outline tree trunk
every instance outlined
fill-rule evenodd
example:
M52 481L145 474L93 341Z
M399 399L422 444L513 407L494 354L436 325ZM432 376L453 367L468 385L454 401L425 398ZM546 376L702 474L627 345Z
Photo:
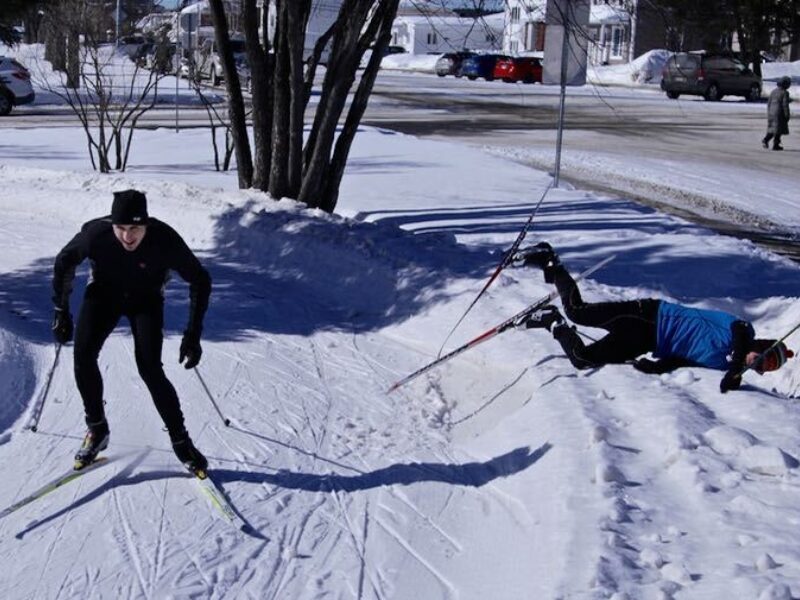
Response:
M373 2L369 0L346 0L340 10L347 11L349 18L335 38L324 82L320 102L306 149L305 163L306 167L298 200L315 207L319 206L325 183L337 124L342 113L350 90L355 79L356 72L364 50L360 50L361 32Z
M67 32L67 36L66 41L67 43L66 70L67 75L66 86L77 90L80 86L80 60L81 62L80 52L79 31L74 27L70 26Z
M253 160L254 168L252 186L263 191L268 189L271 164L271 146L273 115L273 103L271 82L273 69L271 56L266 52L270 49L262 47L259 37L256 0L244 0L242 15L246 42L246 48L251 74L252 113L253 133Z
M361 44L364 47L375 34L369 30L378 29L377 36L369 62L362 74L360 82L352 102L343 128L338 137L322 194L319 200L319 207L326 212L332 213L336 207L341 181L354 137L366 109L380 66L383 53L390 41L392 24L397 11L399 0L382 0L374 13L368 29Z
M303 137L305 102L305 86L303 76L303 62L304 42L306 26L311 7L311 0L289 2L287 48L290 75L289 84L290 95L289 118L288 186L287 195L297 198L300 190L302 170Z
M222 62L224 76L229 99L228 106L235 149L239 187L243 189L251 187L253 179L253 165L247 128L243 97L231 47L227 19L224 9L223 0L208 0L215 32L215 38Z
M272 161L270 175L269 193L276 199L284 197L289 193L288 167L290 128L289 117L291 101L291 92L289 52L289 39L290 35L289 20L290 5L295 0L279 0L278 5L278 18L275 37L275 52L274 95L273 112L278 117L274 119L272 133Z

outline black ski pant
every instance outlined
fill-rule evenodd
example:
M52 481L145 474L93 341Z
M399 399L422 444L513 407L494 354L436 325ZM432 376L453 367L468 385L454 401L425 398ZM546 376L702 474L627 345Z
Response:
M773 148L778 147L781 145L782 134L778 133L772 134L774 133L767 133L763 139L763 143L768 145L770 141L774 138Z
M161 296L128 301L98 286L90 284L87 288L80 310L75 331L74 354L74 369L77 386L83 401L87 425L105 421L103 401L103 383L98 364L98 357L104 343L123 315L129 320L134 341L135 357L138 370L173 441L185 436L184 419L175 389L164 373L161 360L163 339L163 300Z
M585 345L575 330L567 326L556 327L553 332L573 365L579 369L597 367L605 364L626 362L656 349L657 337L657 319L659 300L647 299L629 301L590 303L584 301L575 281L563 266L558 265L553 268L554 281L568 319L578 325L605 329L609 333L596 342Z

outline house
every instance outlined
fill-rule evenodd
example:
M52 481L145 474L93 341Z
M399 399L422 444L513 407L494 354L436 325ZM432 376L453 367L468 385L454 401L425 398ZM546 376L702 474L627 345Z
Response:
M503 13L476 18L464 18L453 15L432 15L398 16L393 23L391 33L391 45L403 47L408 52L414 54L425 54L449 52L466 49L475 50L500 50L503 37L503 15Z
M640 0L590 0L588 60L589 64L613 64L626 63L652 49L668 47L669 31L663 15L648 2ZM503 51L510 54L541 53L544 49L544 38L546 34L545 17L547 5L547 0L507 0L505 13L507 25L504 32Z
M201 45L203 40L207 38L213 38L214 34L213 22L207 0L201 0L195 3L188 5L179 11L179 22L177 34L180 40L180 44L184 49L191 50L195 49ZM239 0L223 0L230 33L240 32L240 5Z
M307 25L304 46L304 58L311 54L318 40L331 26L336 21L342 4L342 0L313 0ZM268 22L268 38L273 40L276 26L276 13L275 0L259 0L259 10L263 11L265 1L269 7ZM328 49L326 49L321 58L322 63L327 62ZM260 22L263 23L263 18L259 18Z

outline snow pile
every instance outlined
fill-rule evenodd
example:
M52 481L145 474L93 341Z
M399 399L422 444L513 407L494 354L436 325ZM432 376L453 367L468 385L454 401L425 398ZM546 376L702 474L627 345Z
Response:
M657 49L646 52L629 63L605 66L597 65L589 65L587 69L587 82L602 85L621 85L625 86L651 84L660 84L661 76L664 67L672 52L662 49Z

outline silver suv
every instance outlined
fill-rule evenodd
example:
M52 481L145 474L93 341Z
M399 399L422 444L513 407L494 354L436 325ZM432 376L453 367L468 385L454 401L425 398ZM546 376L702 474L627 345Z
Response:
M196 79L209 79L212 86L217 86L223 78L223 71L222 62L217 49L215 38L206 38L197 49L194 53L194 75ZM232 38L230 42L233 53L236 66L241 78L242 72L246 69L247 61L244 39Z
M30 103L34 101L35 95L32 85L29 71L21 64L14 59L9 57L0 56L0 116L8 115L14 106Z
M682 94L703 96L706 100L716 101L727 95L741 96L750 101L757 101L761 98L762 80L737 59L729 55L681 52L675 54L669 58L662 73L661 87L669 98L676 99Z

